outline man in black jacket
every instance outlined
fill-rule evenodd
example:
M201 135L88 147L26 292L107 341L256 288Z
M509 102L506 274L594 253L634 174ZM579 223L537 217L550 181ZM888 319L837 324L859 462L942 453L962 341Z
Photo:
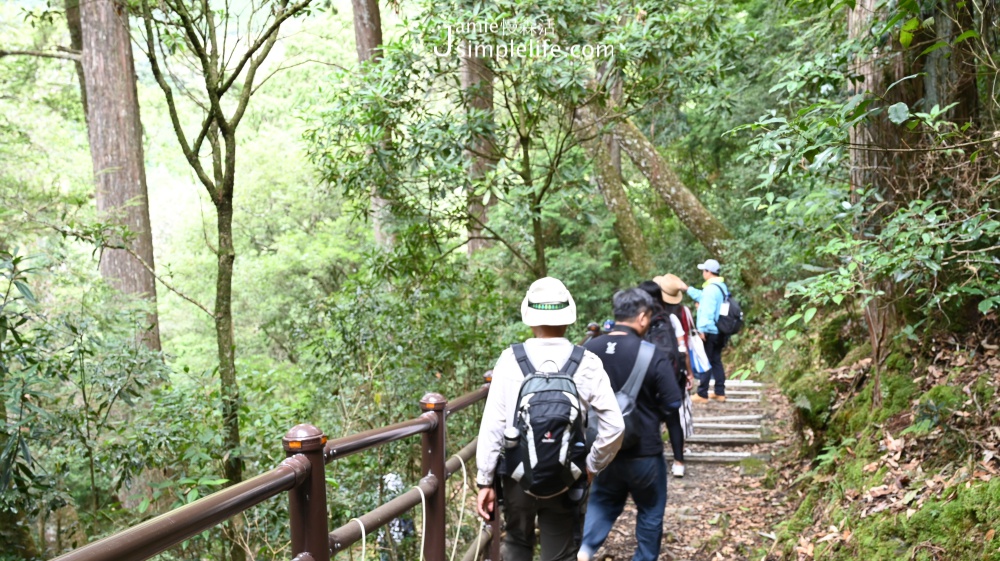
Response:
M665 355L656 349L635 401L630 423L638 440L630 447L621 449L609 466L594 479L587 508L582 544L578 557L578 561L589 561L608 536L613 524L624 508L627 498L630 494L638 509L635 530L637 545L632 561L656 561L659 555L667 488L666 466L659 423L671 412L675 412L681 406L682 396L673 368ZM643 335L649 326L654 304L649 294L637 288L617 292L613 298L615 325L610 334L590 340L585 347L601 359L610 379L612 388L617 392L625 385L636 361Z

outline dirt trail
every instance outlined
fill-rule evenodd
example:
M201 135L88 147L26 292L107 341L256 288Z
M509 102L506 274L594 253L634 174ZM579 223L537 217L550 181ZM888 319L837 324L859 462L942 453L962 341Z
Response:
M766 480L771 461L792 439L791 407L777 389L770 385L752 383L727 385L728 402L694 405L695 434L686 445L687 473L684 478L670 477L664 523L664 538L660 560L760 560L773 545L773 525L788 515L797 502L797 494L788 495L781 489L767 489ZM630 499L604 546L593 559L623 561L631 559L634 549L635 506ZM669 466L673 457L667 444L665 451Z

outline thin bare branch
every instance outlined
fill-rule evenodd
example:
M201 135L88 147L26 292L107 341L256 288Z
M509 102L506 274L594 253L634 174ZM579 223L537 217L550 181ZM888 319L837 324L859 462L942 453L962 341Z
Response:
M242 72L245 66L253 59L255 54L275 35L282 24L288 19L295 16L310 4L312 0L302 0L287 8L287 1L282 3L274 20L271 24L248 48L234 70L231 73L228 79L226 79L219 90L219 95L223 95L235 82ZM259 62L264 57L258 57ZM259 67L260 62L256 63Z
M167 289L176 294L183 299L196 306L214 319L216 316L206 307L181 291L169 283L159 275L133 250L129 247L121 247L115 249L123 249L140 262L153 276L157 281L164 285Z

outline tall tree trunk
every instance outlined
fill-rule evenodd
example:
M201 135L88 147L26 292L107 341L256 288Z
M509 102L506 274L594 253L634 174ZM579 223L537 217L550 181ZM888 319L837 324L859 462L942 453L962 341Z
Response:
M937 49L928 54L924 66L925 72L922 78L925 92L924 108L929 109L936 105L943 107L952 103L957 103L948 113L948 119L961 126L969 122L976 122L979 112L979 102L977 86L976 59L974 51L975 39L964 41L956 45ZM946 2L942 0L938 3L934 21L934 34L929 40L951 43L965 31L976 30L973 14L973 3Z
M146 43L146 53L152 74L164 94L174 131L184 156L211 198L217 213L217 268L215 310L211 314L215 322L224 436L222 463L228 486L238 484L243 480L244 462L241 449L240 422L241 401L235 364L235 342L232 308L232 287L236 254L233 237L234 192L236 171L237 129L245 114L253 94L259 86L256 82L257 72L277 42L282 23L308 9L308 0L291 4L286 0L275 2L267 22L261 26L254 40L249 36L233 38L234 43L246 45L239 64L234 67L229 65L231 53L217 37L240 27L236 22L241 18L228 10L203 10L189 12L184 2L157 4L155 8L146 0L140 0ZM210 107L204 110L199 132L192 136L186 134L175 99L174 90L160 64L164 34L173 32L176 27L184 30L185 46L192 57L188 61L200 67L204 95ZM245 561L242 516L236 516L228 522L224 556L231 561ZM210 148L208 156L201 156L205 140ZM211 169L204 165L202 157L210 159ZM207 33L207 41L197 39Z
M713 255L719 255L723 248L723 242L732 237L722 223L704 207L700 201L681 181L674 171L658 152L655 146L635 125L631 120L625 119L616 123L613 128L613 133L624 151L678 218ZM594 122L592 115L588 120ZM583 111L591 112L590 108Z
M224 187L216 204L217 216L218 242L215 319L224 433L224 449L228 452L224 462L224 475L231 485L243 481L244 462L239 451L241 444L239 413L241 402L235 367L235 342L232 309L232 286L235 258L232 227L233 215L233 190ZM227 558L233 561L243 561L247 555L236 536L242 531L241 520L237 516L229 524L230 539L226 541Z
M594 122L588 124L576 119L577 135L581 140L588 154L593 160L593 168L597 184L608 209L615 217L614 230L627 262L643 277L649 277L653 270L653 264L644 235L637 222L634 213L623 186L620 165L620 153L617 167L614 162L612 148L618 148L618 143L608 139L612 135L602 135Z
M378 61L381 57L381 48L383 41L380 10L377 0L352 0L353 18L356 42L356 48L359 62L363 63L370 60ZM379 245L392 245L392 236L386 232L386 222L390 212L390 206L389 201L380 195L378 185L373 185L371 193L371 209L374 238Z
M80 19L82 34L82 62L88 109L88 132L97 192L97 209L104 219L127 227L133 239L111 241L127 244L132 253L123 249L106 249L103 253L100 266L101 273L112 285L123 293L148 299L151 310L148 318L151 328L142 336L146 345L155 350L161 349L156 310L156 288L153 273L153 250L144 164L141 127L127 13L124 5L112 0L89 0L80 4Z
M537 278L540 278L548 276L546 255L545 252L546 247L545 242L541 202L535 202L531 207L532 217L533 247L535 255L534 268L534 273Z
M83 47L79 5L80 0L65 0L65 11L70 38L71 50L82 53ZM85 118L87 119L88 107L84 72L82 59L77 59L74 63L78 79L81 96L81 100Z
M475 136L466 152L469 163L467 197L467 210L469 217L467 229L468 237L467 251L469 255L489 245L487 240L483 239L484 226L488 223L488 210L496 201L492 197L484 205L484 197L475 193L476 187L496 164L495 145L491 133L483 133ZM462 57L461 84L464 91L467 111L485 112L489 115L491 123L494 107L492 70L489 65L489 60L481 57L466 56Z
M877 234L881 229L881 223L907 191L909 167L906 162L909 158L906 154L892 151L902 145L901 128L888 121L885 110L858 123L850 129L850 195L852 204L862 203L862 192L870 189L882 196L881 210L867 213L853 228L855 238ZM886 92L889 85L906 76L905 52L891 42L883 46L873 46L870 53L858 53L852 71L855 91L883 97L874 102L887 107L902 101L912 108L923 94L912 90L921 84L919 80L905 80ZM877 408L881 403L880 371L887 354L888 343L895 330L896 311L893 304L892 282L885 280L871 280L866 276L864 264L860 264L859 269L865 290L883 294L871 297L865 305L864 314L873 356L873 384L872 405ZM879 0L858 0L855 8L848 13L848 29L850 39L865 44L869 31L879 17Z

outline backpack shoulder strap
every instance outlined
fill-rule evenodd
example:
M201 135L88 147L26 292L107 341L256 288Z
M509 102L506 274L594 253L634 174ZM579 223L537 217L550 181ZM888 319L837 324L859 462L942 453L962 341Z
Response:
M642 385L655 350L655 345L645 341L641 341L639 350L632 370L628 379L621 390L634 400L637 396L638 390Z
M573 377L581 362L585 352L585 348L578 345L574 345L574 348L568 360L561 370L562 374L571 378Z
M723 302L724 301L728 298L729 298L729 293L723 288L721 283L711 283L712 285L717 286L722 294L723 298Z
M517 343L512 345L512 349L516 360L524 376L526 377L534 373L535 369L528 358L526 352L522 343Z

